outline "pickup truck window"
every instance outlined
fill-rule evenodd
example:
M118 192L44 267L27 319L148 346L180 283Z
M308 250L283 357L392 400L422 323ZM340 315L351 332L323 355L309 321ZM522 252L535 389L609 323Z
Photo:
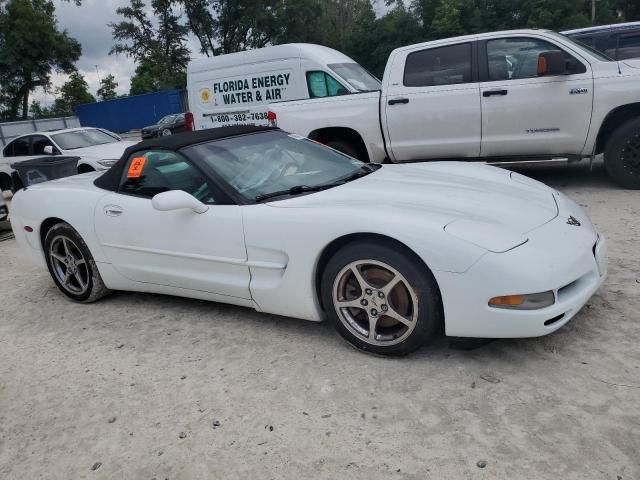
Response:
M562 51L559 47L546 41L534 38L504 38L487 41L487 54L489 81L496 81L522 79L537 77L537 66L539 54L543 52L556 51ZM565 53L569 59L573 57Z
M307 83L309 94L311 98L316 98L341 95L349 93L344 86L324 71L311 71L306 73L307 79Z
M407 56L404 73L403 86L416 87L436 86L467 83L471 82L472 76L471 43L465 43L429 49L411 53Z

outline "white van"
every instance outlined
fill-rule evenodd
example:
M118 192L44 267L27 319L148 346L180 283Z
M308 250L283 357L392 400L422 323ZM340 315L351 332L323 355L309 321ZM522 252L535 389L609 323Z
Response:
M272 102L334 96L380 89L380 81L349 57L333 49L313 44L286 44L191 61L187 71L187 85L190 111L193 115L193 125L196 130L234 124L268 124L268 104Z

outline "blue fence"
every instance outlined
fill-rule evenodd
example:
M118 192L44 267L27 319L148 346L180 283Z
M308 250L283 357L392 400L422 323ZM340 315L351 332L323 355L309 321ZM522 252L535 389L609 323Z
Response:
M132 96L111 100L79 105L76 110L76 114L79 118L82 126L99 127L120 133L154 124L165 115L183 112L183 90L169 90L154 93Z

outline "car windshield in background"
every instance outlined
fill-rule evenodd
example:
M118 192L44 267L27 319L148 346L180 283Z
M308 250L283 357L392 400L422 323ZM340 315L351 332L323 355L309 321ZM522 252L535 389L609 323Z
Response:
M381 89L381 82L361 66L356 63L342 63L338 64L332 64L328 65L336 74L358 91L372 91Z
M248 200L255 201L271 196L278 191L286 196L288 189L293 194L313 189L318 189L365 174L370 171L364 163L297 135L291 135L278 131L244 135L192 146L183 150L186 155L207 166L234 188L238 193Z
M596 49L591 46L570 37L566 35L554 32L548 32L551 34L557 36L561 38L565 41L567 41L579 47L588 51L592 55L596 58L601 61L615 61L615 60L602 52Z
M88 129L56 134L51 136L58 146L64 150L70 150L98 145L117 142L118 139L106 133L96 129Z

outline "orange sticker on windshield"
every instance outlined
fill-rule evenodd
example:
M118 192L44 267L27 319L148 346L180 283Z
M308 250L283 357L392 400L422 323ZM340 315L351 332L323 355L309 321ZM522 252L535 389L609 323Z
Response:
M136 178L140 178L146 162L146 157L136 157L133 158L128 170L127 174L127 178L132 179Z

